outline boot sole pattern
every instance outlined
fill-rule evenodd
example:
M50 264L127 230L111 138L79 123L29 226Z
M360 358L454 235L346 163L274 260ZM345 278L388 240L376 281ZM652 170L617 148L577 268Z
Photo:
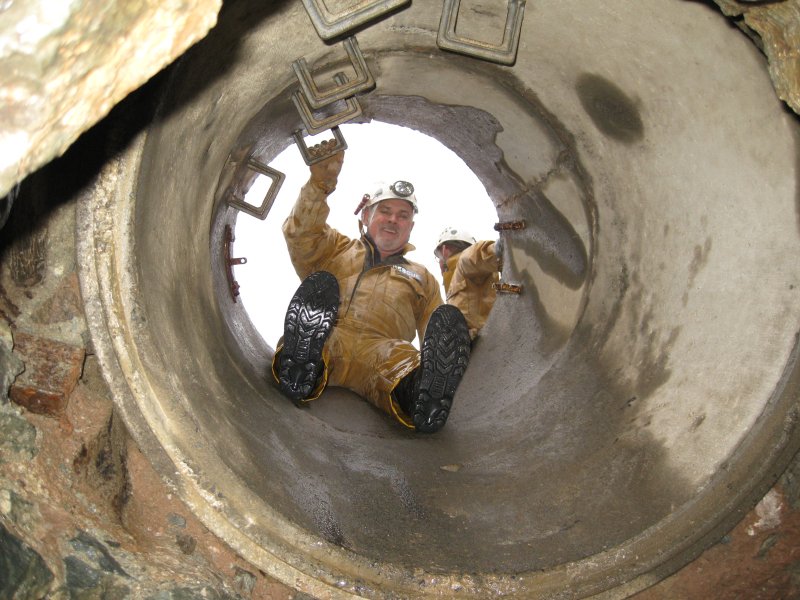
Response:
M419 391L415 413L420 413L428 417L426 408L434 404L440 404L444 398L451 401L468 365L471 347L468 327L462 313L455 306L443 305L436 309L429 322L423 344L421 356ZM442 427L448 415L437 425L426 424L420 419L415 417L415 425L419 431L432 432Z
M284 345L281 352L279 375L280 388L283 393L295 402L308 398L316 386L317 380L323 369L322 353L325 342L330 334L338 314L339 296L338 283L333 275L327 272L322 271L314 273L305 279L289 303L284 324Z

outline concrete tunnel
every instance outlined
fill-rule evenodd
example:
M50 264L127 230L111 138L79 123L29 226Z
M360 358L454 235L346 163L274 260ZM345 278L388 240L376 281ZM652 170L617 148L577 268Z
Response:
M110 161L79 207L79 259L82 291L95 351L129 429L150 460L206 525L255 566L293 587L319 598L500 597L552 598L625 597L671 574L721 537L768 489L797 450L799 290L797 119L774 96L763 57L749 40L701 1L609 0L587 9L579 0L540 0L526 4L516 62L506 65L436 47L441 5L418 2L360 27L356 37L377 86L357 97L364 113L356 120L395 123L432 135L461 157L487 187L501 222L525 221L526 228L501 232L506 244L503 280L523 287L521 294L501 294L477 344L446 429L429 437L405 431L351 393L332 389L305 411L281 397L267 373L274 349L257 333L226 279L225 231L241 213L225 200L249 158L267 165L304 125L290 97L298 84L290 63L303 56L320 82L350 67L341 42L322 42L300 2L239 2L225 7L216 28L170 69L136 117L122 118L124 128L146 115L146 123ZM486 23L469 11L459 25L467 35L485 35Z

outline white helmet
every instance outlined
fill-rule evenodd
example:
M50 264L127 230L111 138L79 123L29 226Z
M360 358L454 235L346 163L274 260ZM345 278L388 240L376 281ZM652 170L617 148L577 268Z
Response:
M399 180L391 184L379 183L372 194L365 194L354 214L360 213L363 209L374 205L384 200L395 199L406 200L413 206L414 213L418 213L418 207L413 185L407 181Z
M437 251L441 245L447 242L458 241L465 242L471 245L477 241L470 233L465 230L452 227L447 227L440 235L436 247Z

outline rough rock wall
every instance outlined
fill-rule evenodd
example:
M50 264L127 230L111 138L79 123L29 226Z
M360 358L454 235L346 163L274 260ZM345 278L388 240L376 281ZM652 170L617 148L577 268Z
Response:
M200 39L214 26L222 0L39 0L35 2L10 1L0 2L0 110L0 196L6 195L15 183L64 151L77 137L109 112L112 107Z
M259 572L208 531L164 483L129 436L117 412L92 350L83 314L75 261L75 202L68 202L53 186L85 156L92 139L79 141L66 155L24 182L19 201L0 239L0 489L0 600L37 600L42 598L187 600L193 598L220 599L287 600L298 595Z
M770 75L779 98L788 104L794 112L800 114L800 3L796 0L787 0L775 2L744 2L733 0L715 0L725 15L732 18L746 34L750 36L767 57Z

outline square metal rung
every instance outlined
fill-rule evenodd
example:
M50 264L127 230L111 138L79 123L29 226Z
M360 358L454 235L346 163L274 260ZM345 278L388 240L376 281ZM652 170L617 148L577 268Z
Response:
M460 4L460 0L445 0L437 40L437 44L440 48L506 65L511 65L515 62L520 39L525 4L526 0L509 0L507 16L502 43L497 45L460 36L456 32L456 26L458 19Z
M308 14L319 36L326 40L336 37L395 9L410 4L411 0L376 0L354 9L345 10L338 13L334 13L327 9L322 0L302 0Z
M342 124L362 114L362 110L359 101L354 97L349 97L344 100L345 106L343 110L339 112L322 118L318 118L314 115L307 99L301 89L293 93L291 98L303 122L308 133L314 135ZM342 86L346 85L348 80L344 73L338 73L333 77L337 83Z
M375 86L375 81L367 66L366 62L361 52L355 37L351 37L344 40L343 44L355 72L356 78L344 85L338 85L330 89L323 91L317 86L310 72L305 58L297 59L292 63L292 67L297 77L300 86L304 93L309 105L313 109L318 109L337 101L371 89Z
M265 219L285 179L285 174L251 157L243 167L248 173L241 173L237 179L236 187L228 193L227 200L228 205L262 220ZM266 192L260 206L255 206L245 201L246 195L260 176L265 176L271 180L270 186Z

